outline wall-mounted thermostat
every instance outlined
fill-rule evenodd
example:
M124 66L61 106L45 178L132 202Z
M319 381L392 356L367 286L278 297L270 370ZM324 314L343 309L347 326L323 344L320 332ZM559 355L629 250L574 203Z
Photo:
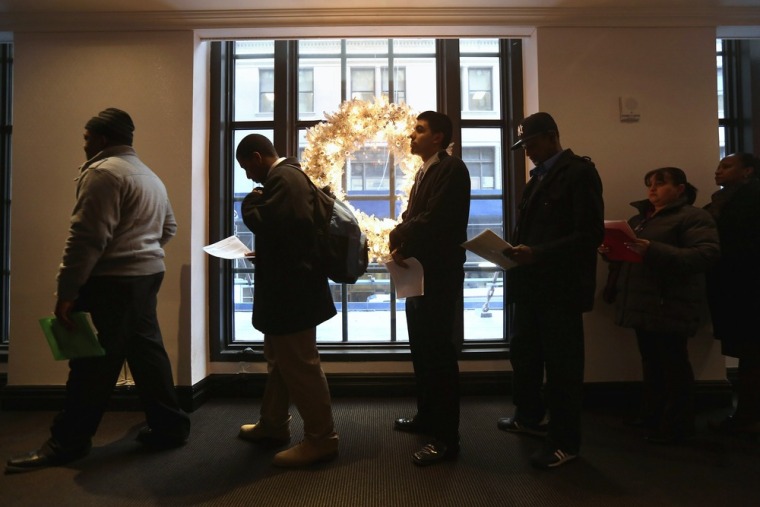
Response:
M621 122L638 122L640 119L639 104L636 98L627 96L627 97L619 97L620 119Z

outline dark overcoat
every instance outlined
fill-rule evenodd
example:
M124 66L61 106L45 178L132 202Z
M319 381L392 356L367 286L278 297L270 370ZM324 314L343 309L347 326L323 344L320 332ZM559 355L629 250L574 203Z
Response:
M728 202L723 205L716 221L721 244L721 258L707 274L708 300L712 316L714 336L722 342L723 354L739 358L744 351L760 353L760 181L755 178L739 187Z
M588 158L576 156L569 148L562 153L546 176L540 181L535 176L526 184L519 209L518 223L512 239L512 245L523 244L532 248L535 263L513 267L506 272L506 300L510 303L550 303L585 311L592 310L595 288L597 249L602 242L604 233L604 207L602 197L602 183L594 165Z
M312 188L295 158L288 158L269 170L260 192L255 190L244 199L241 207L244 223L255 234L255 266L254 283L253 326L263 333L273 335L289 334L311 328L331 318L336 312L326 276L321 270L315 269L316 239L314 216L314 196Z

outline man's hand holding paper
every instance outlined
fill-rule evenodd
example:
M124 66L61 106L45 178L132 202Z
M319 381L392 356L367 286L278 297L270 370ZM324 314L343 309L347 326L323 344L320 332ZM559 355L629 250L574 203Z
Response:
M505 269L509 269L518 263L506 254L508 251L512 256L516 248L504 240L488 228L475 237L463 243L462 247Z

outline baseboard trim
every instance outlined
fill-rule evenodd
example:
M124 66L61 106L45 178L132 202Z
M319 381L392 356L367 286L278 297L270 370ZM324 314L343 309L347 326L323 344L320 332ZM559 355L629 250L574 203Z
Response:
M262 396L267 374L242 373L238 374L213 374L192 386L178 386L177 390L181 405L186 411L193 412L211 398L258 398ZM328 379L332 397L402 397L415 395L415 384L413 374L329 374ZM65 386L5 386L0 389L0 410L59 410L64 406ZM584 406L591 409L606 408L632 408L637 406L641 391L641 382L602 382L584 384ZM463 396L496 395L511 396L511 372L479 372L460 374L460 388ZM695 386L695 400L698 409L710 409L730 406L732 402L731 382L727 381L698 381ZM108 410L141 410L135 386L117 386L109 404Z

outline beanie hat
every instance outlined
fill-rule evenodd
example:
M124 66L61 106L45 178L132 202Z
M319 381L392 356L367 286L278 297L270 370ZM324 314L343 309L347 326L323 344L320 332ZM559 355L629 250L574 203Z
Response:
M90 119L84 128L98 134L104 135L114 142L131 146L133 141L133 132L135 128L131 117L125 112L119 109L113 108L109 108L102 111L96 116Z

